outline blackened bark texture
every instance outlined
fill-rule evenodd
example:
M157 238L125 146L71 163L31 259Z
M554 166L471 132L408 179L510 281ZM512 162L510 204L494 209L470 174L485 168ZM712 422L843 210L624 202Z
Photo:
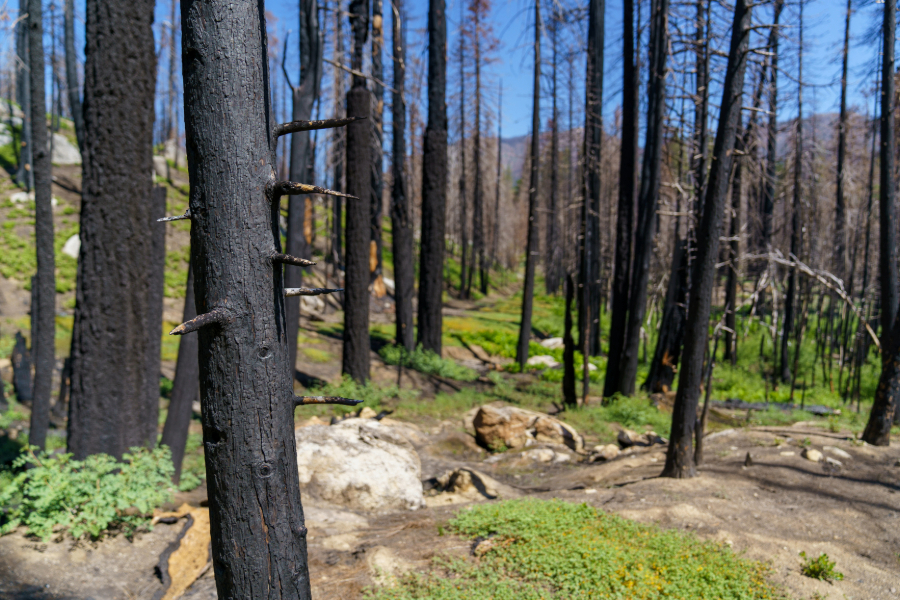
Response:
M417 342L426 349L441 354L443 270L447 169L447 115L445 98L446 86L446 63L447 41L445 0L429 0L428 25L428 116L423 147L422 217L419 280L418 324Z
M627 396L634 395L637 372L640 342L640 333L646 311L647 289L652 251L658 218L657 213L661 173L662 149L664 141L665 113L665 85L668 50L668 0L653 0L651 4L650 38L648 72L648 93L646 139L643 155L638 200L638 214L628 307L628 317L619 377L618 391Z
M150 254L146 257L147 263L147 278L148 307L146 328L148 338L145 358L147 371L144 386L144 406L158 406L160 395L162 319L165 284L165 246L166 234L165 227L156 220L166 217L166 187L156 186L151 189L149 200L150 218L147 227L151 234ZM157 421L153 427L154 434L151 444L156 442Z
M37 293L36 314L34 320L32 346L35 369L32 407L30 421L29 444L44 449L49 420L52 378L55 367L55 272L53 216L51 202L52 168L48 140L45 100L45 81L42 14L41 0L30 0L27 23L29 52L33 65L41 67L29 70L31 113L39 117L31 120L32 139L38 150L34 152L33 161L35 201L35 242L37 273L31 293Z
M487 294L487 269L485 261L484 208L484 195L482 171L481 138L481 106L482 102L481 81L481 27L480 20L481 12L476 5L473 11L473 31L475 88L475 117L473 143L473 159L475 174L473 196L473 238L472 271L473 275L467 284L470 289L476 270L479 276L479 289L482 294Z
M558 59L558 30L561 16L556 6L550 20L549 30L551 46L551 138L550 161L550 179L547 211L546 216L547 228L546 232L545 271L545 289L548 294L554 294L558 292L561 284L562 274L562 248L560 247L559 232L560 221L558 204L559 128L558 124L559 114L557 103L558 91L558 79L557 75Z
M333 274L337 275L337 270L343 266L342 242L343 234L343 198L339 196L334 196L332 206L332 234L331 257L333 264ZM335 129L332 147L332 160L333 166L332 185L335 190L342 191L344 184L344 160L345 154L344 145L346 138L345 133ZM333 72L334 117L340 117L345 99L343 82L344 74L342 70L336 66ZM344 53L341 1L337 0L336 5L336 10L333 11L334 19L335 42L334 51L335 55L341 57Z
M77 55L75 50L74 7L74 0L65 0L64 15L64 39L66 82L68 100L73 119L76 136L79 148L83 147L84 127L80 89L77 70Z
M267 52L262 2L250 0L182 0L183 64L187 150L191 190L191 259L194 270L197 313L211 315L210 324L199 329L199 356L202 417L211 526L212 559L219 598L310 599L304 518L300 498L293 424L294 402L286 336L281 265L271 259L281 248L277 222L279 198L275 195L275 137L269 115Z
M632 241L634 226L634 198L637 140L637 88L638 84L634 60L634 0L623 0L623 84L622 137L620 155L620 167L614 274L608 360L605 378L603 395L608 398L621 391L620 373L626 333L630 286Z
M502 113L503 97L502 79L499 87L498 110L498 115L497 120L498 124L497 147L496 184L495 191L493 228L491 254L490 259L490 266L496 266L498 259L500 231L500 198L502 175Z
M27 346L25 338L18 330L15 335L15 342L11 356L11 360L13 372L13 390L19 403L30 404L33 398L32 361L31 354Z
M30 59L28 25L27 13L29 8L30 0L19 0L19 21L15 28L16 34L17 72L17 91L18 101L23 111L22 140L15 180L17 184L30 191L34 186L32 162L33 146L31 122L31 110Z
M880 254L879 259L882 326L882 369L871 412L862 439L871 444L886 446L890 444L890 432L900 395L900 320L898 316L898 279L897 242L894 174L895 158L895 82L894 78L895 60L894 46L895 40L896 2L884 2L881 86L879 203L880 217Z
M773 20L774 36L770 44L771 58L768 81L769 87L769 117L767 131L767 147L765 163L765 174L763 186L762 217L762 249L769 254L772 250L772 238L777 158L777 143L778 123L777 118L778 96L777 77L778 69L779 23L784 4L784 0L775 0ZM758 313L762 315L765 308L765 302L764 289L758 296ZM768 271L772 271L772 264L769 260Z
M51 417L60 423L63 423L66 417L71 375L71 356L64 359L60 375L60 384L58 396L56 401L51 408Z
M647 379L641 387L653 393L666 392L672 389L681 352L681 345L686 317L686 304L689 285L689 277L687 255L688 241L676 237L670 276L657 343Z
M600 312L600 299L603 292L600 285L600 230L599 225L601 182L600 154L602 142L602 118L604 51L604 24L605 0L589 0L588 45L586 71L584 149L585 163L583 177L584 192L581 218L583 234L581 251L579 281L580 287L579 344L585 354L596 355L600 352L599 318ZM587 385L588 363L585 355L584 364L585 385Z
M176 368L166 420L160 441L160 445L167 445L170 449L174 467L173 482L179 482L193 407L193 403L199 399L198 332L191 332L180 337L177 357ZM190 321L197 316L195 300L193 267L189 265L183 313L183 322Z
M516 359L521 371L524 371L529 354L529 347L533 306L533 297L538 238L537 221L537 198L539 182L540 152L540 109L541 41L540 0L535 0L534 47L533 104L530 161L529 198L526 256L526 262L522 305Z
M350 124L347 129L347 192L356 198L346 198L345 265L343 355L342 371L361 384L369 378L369 353L370 349L369 332L369 253L371 237L371 164L372 148L370 115L372 98L363 77L354 76L352 86L347 96L347 114L367 119ZM354 37L351 58L351 68L361 73L363 49L368 33L369 0L353 0L350 5L350 22Z
M738 267L739 245L738 238L740 234L743 154L745 150L743 133L739 120L738 132L735 138L734 157L734 166L732 180L728 251L727 270L725 296L725 345L722 359L730 361L733 367L736 363L736 323Z
M382 58L384 41L383 22L383 0L372 0L372 40L371 44L372 60L373 90L374 98L371 124L372 138L370 202L371 220L370 267L374 261L374 268L370 271L370 280L374 282L373 291L379 297L384 294L383 273L383 242L382 231L383 209L383 115L384 107L383 62Z
M292 86L292 121L306 121L311 119L313 105L319 94L322 71L323 39L319 29L317 0L302 0L299 4L299 31L300 79L297 86ZM286 253L292 256L304 258L311 257L305 233L306 195L288 195L288 207L286 245ZM291 133L291 143L289 177L293 181L314 184L314 181L307 181L311 159L309 130ZM286 327L289 353L289 363L292 369L296 369L297 348L300 308L300 297L285 298ZM285 287L294 288L302 286L303 268L287 268L284 273Z
M798 89L797 103L798 115L796 119L793 194L792 199L790 249L789 259L794 260L799 259L801 244L802 178L803 146L803 2L799 2ZM780 377L783 382L791 382L791 368L789 354L789 341L794 332L795 307L797 293L798 273L796 269L791 269L788 276L788 285L785 297L783 326L780 342Z
M460 3L459 65L459 85L460 103L459 107L460 131L459 149L461 166L459 182L459 203L460 257L460 298L469 298L470 279L469 279L471 268L469 261L468 212L466 154L466 116L465 55L465 37L463 28L465 21L463 9L464 4Z
M702 208L707 173L708 145L708 120L710 64L711 49L710 44L710 0L697 0L696 4L695 55L695 105L694 114L695 118L694 129L694 155L693 159L695 212L698 216Z
M402 0L393 0L392 37L393 74L392 127L393 156L392 161L392 195L391 208L392 230L392 246L394 265L396 329L395 342L410 351L414 350L414 332L412 302L414 291L414 273L413 226L406 189L406 146L405 142L406 124L406 109L403 97L405 86L405 21Z
M153 303L150 291L152 229L162 225L151 224L151 177L156 68L153 30L153 0L89 0L86 5L86 57L83 113L85 122L83 149L81 227L72 351L73 370L68 428L68 449L79 459L101 451L118 457L131 447L156 445L159 395L151 402L144 391L149 389L147 357L158 345L159 331L147 330Z
M734 140L741 111L743 82L746 67L751 17L750 7L742 0L736 0L732 33L722 96L720 118L713 150L713 155L702 215L697 231L696 259L693 264L687 321L685 328L683 359L680 366L678 388L673 411L672 427L663 476L679 478L695 476L692 442L697 419L697 409L703 372L703 359L707 343L709 318L722 217L732 163Z
M841 91L838 130L837 167L836 184L835 229L833 273L839 278L843 278L844 274L846 258L845 207L845 164L846 160L847 92L848 66L850 26L852 7L852 0L848 0L845 18L845 32L842 53Z
M572 305L574 297L575 287L573 278L570 273L567 277L565 287L565 301L564 334L563 338L564 344L563 363L564 361L564 374L562 387L564 403L568 406L577 406L574 354L575 346L571 330L573 325L572 312Z

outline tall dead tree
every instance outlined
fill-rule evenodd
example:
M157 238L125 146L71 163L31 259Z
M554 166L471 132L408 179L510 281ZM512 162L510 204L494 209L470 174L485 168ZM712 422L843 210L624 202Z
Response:
M286 38L282 65L285 77L290 88L292 106L291 117L293 121L310 120L312 113L313 105L319 95L322 74L323 38L319 28L317 0L299 0L299 36L300 78L297 86L293 85L284 64L287 53L287 42ZM288 199L286 242L286 252L293 256L308 256L310 252L305 230L307 208L305 195L291 195ZM311 159L310 131L297 131L290 136L291 143L289 176L292 181L306 181ZM295 369L297 356L297 345L300 310L300 297L290 297L285 300L286 323L290 366ZM288 269L285 275L285 287L296 288L302 285L302 269Z
M83 147L84 127L81 98L77 67L77 57L75 49L74 0L65 0L64 15L64 39L66 82L68 100L79 149Z
M482 172L481 140L482 102L481 70L482 64L483 21L488 16L489 6L488 0L472 0L469 8L472 18L472 39L474 50L473 56L475 84L474 94L475 110L475 118L473 140L473 164L475 172L473 196L473 204L472 227L473 231L472 274L468 281L467 296L476 270L479 276L479 289L482 294L487 294L487 266L485 262L484 207L484 190Z
M541 65L541 27L540 0L535 0L533 99L532 128L531 134L528 220L527 231L526 262L522 304L516 360L523 372L529 356L529 345L531 334L535 272L535 265L537 258L538 235L537 226L537 198L539 182L540 160L540 87Z
M882 369L871 412L861 439L873 445L886 446L890 444L890 432L900 396L900 312L897 305L900 300L900 285L898 281L898 262L894 176L896 135L895 130L895 54L896 2L884 2L882 32L883 36L880 102L880 147L879 188L880 250L879 255L882 365Z
M373 89L372 123L371 188L370 210L371 214L371 236L369 256L370 280L373 284L373 291L379 298L385 294L383 279L383 247L382 230L383 208L383 115L384 107L383 62L382 58L384 41L383 22L383 0L372 0L372 38L371 42Z
M661 175L665 120L665 85L668 51L668 0L652 0L651 5L648 75L648 93L646 139L643 154L638 201L638 216L634 242L634 254L629 296L628 317L623 354L620 366L618 391L629 396L634 394L638 363L641 332L646 309L650 262L658 218L657 213Z
M445 0L429 0L428 23L428 117L424 139L422 175L422 214L418 311L418 329L417 342L426 349L441 354L444 242L447 172L447 119L445 95L446 91L446 52L447 41Z
M852 10L852 0L848 0L845 19L845 32L842 53L841 90L838 132L835 219L835 239L833 272L838 278L843 278L846 258L845 208L845 178L847 130L847 90L850 25Z
M84 128L80 239L72 349L71 395L68 428L68 449L77 459L100 452L120 456L132 446L152 446L157 442L159 370L151 375L148 367L155 349L157 361L160 322L150 325L158 309L154 306L153 277L153 209L151 172L156 70L153 24L154 4L152 0L88 0L86 7L85 37ZM123 232L128 232L127 243L122 240Z
M466 157L466 122L465 47L465 20L462 2L460 8L460 26L458 51L459 65L459 111L460 125L459 152L460 158L459 201L460 265L460 298L469 298L471 267L469 263L468 210Z
M414 350L414 336L412 302L414 287L413 225L406 185L406 108L404 99L406 66L405 62L406 46L404 7L401 0L392 0L392 45L393 67L392 132L393 149L392 164L392 197L391 208L392 230L392 247L394 263L396 329L395 342L410 351Z
M279 136L316 125L305 121L276 125L270 122L266 37L260 4L251 0L182 0L185 119L190 180L191 258L195 273L196 308L200 316L177 327L172 334L198 332L202 418L210 514L213 570L219 598L310 599L305 519L300 500L293 415L296 404L350 402L331 398L294 398L285 327L284 297L286 293L316 294L323 290L283 290L282 264L292 269L310 262L281 253L278 221L280 196L288 194L329 192L307 184L276 180L276 143ZM363 218L364 232L368 232L366 211ZM368 184L369 171L362 171Z
M610 397L622 391L621 368L626 334L628 309L630 305L632 240L634 228L634 201L638 122L638 82L635 64L634 27L634 0L623 0L623 78L622 135L620 155L619 185L612 309L609 339L609 352L603 392L604 397Z
M799 5L798 87L797 103L798 115L796 120L795 143L794 172L791 219L790 252L791 260L799 259L801 244L802 179L803 165L803 12L804 0L800 0ZM796 269L791 269L788 276L788 285L784 305L784 314L780 353L780 377L783 382L791 382L791 367L789 357L789 341L794 331L795 307L797 297L798 273Z
M693 442L704 361L709 329L709 320L721 225L733 156L733 149L738 120L742 109L742 94L750 34L751 10L744 0L737 0L735 9L718 126L713 149L713 155L701 219L696 231L696 257L693 263L683 355L679 371L678 389L673 410L672 427L665 466L661 476L679 478L693 477L695 473Z
M370 351L369 328L369 261L371 236L371 199L372 125L369 120L350 123L347 129L346 147L347 187L346 211L344 320L342 366L343 373L360 383L369 379ZM372 97L366 86L366 80L361 74L363 66L363 52L369 28L369 0L351 0L349 17L353 38L351 58L351 69L358 73L353 75L351 88L347 95L347 113L356 117L368 118L371 114Z
M562 275L562 254L559 231L560 223L558 203L559 138L558 83L558 36L560 23L562 19L559 6L554 4L553 13L550 18L548 31L551 45L551 118L550 177L547 211L546 216L546 250L543 254L545 261L545 289L548 294L554 294L558 292L561 285Z
M27 22L27 17L30 0L19 0L19 19L15 29L16 38L17 92L17 100L23 112L22 137L15 180L17 184L29 191L33 189L34 184L32 163L33 145L31 126L31 115L30 80L29 76L30 70L29 40Z
M334 272L335 276L339 268L343 266L343 197L335 195L332 201L332 225L331 256ZM343 190L345 145L346 138L344 130L333 130L332 145L332 162L333 168L332 187L337 190ZM345 99L344 86L344 74L339 65L335 65L333 73L333 96L334 116L339 117L342 113ZM334 14L334 55L341 61L344 53L343 42L343 32L341 0L336 0Z
M495 266L498 260L500 231L500 198L502 174L502 109L503 103L502 98L503 94L502 79L499 86L498 109L498 122L497 148L496 182L494 206L493 230L490 263L491 266Z
M55 302L56 298L54 244L54 230L52 208L52 178L46 114L42 8L41 0L29 0L27 25L29 52L33 64L29 72L31 114L38 117L31 120L31 138L36 145L33 160L35 203L35 244L37 271L31 293L37 296L36 306L38 314L32 316L35 323L33 330L32 347L35 369L32 406L30 421L29 444L44 449L49 419L52 378L55 367Z

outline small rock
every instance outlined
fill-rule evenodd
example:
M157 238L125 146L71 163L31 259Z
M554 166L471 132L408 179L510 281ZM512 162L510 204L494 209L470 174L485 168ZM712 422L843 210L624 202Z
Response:
M564 341L562 337L553 337L541 341L540 344L543 347L549 349L558 349L564 347Z
M843 466L841 461L838 460L831 457L825 457L824 459L825 463L826 463L832 466L837 467L839 468Z
M372 408L368 407L364 407L358 412L358 417L364 419L369 419L374 418L378 415Z
M852 460L852 455L840 448L832 446L824 446L823 449L824 451L829 452L840 458L847 460Z
M501 483L479 471L467 468L460 468L446 472L442 475L427 482L431 484L438 495L430 495L426 500L428 506L437 506L488 499L492 500L497 498L506 499L518 497L522 494L515 488Z
M666 444L667 440L657 435L653 430L643 434L639 434L633 431L626 429L622 429L617 436L617 441L622 448L628 448L634 446L650 446L656 444Z
M585 494L596 494L597 492L597 490L593 488L589 488L584 490Z
M482 556L492 549L495 545L494 539L485 539L476 542L473 552L475 556Z
M14 203L24 203L30 201L34 201L35 197L34 192L19 191L14 193L10 196L10 200Z
M753 466L753 461L750 452L747 452L745 458L744 462L744 466L747 467Z
M783 451L779 453L782 456L786 456L786 457L795 455L795 452L791 451Z
M538 462L548 463L554 460L555 456L555 452L553 450L545 448L530 450L522 453L522 457Z
M554 455L552 462L555 463L562 463L567 462L571 460L571 455L563 452L554 453Z
M806 448L801 452L801 456L806 459L813 462L819 462L823 459L823 455L820 451L810 448Z
M528 358L527 365L532 366L542 366L550 368L555 368L561 364L551 356L547 355L539 355Z
M611 444L599 445L593 448L594 458L596 460L601 460L608 461L617 458L621 452L618 446Z
M65 242L62 248L62 253L73 258L77 259L80 251L80 234L74 234Z

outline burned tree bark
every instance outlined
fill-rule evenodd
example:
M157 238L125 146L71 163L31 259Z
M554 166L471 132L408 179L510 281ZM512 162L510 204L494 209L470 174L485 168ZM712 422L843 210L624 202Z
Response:
M413 226L406 189L406 146L405 142L406 124L406 108L403 96L405 88L405 62L406 44L404 12L402 0L392 0L393 9L392 28L393 82L392 118L393 123L392 196L391 210L392 228L392 246L394 261L396 328L395 338L397 343L410 351L414 350L414 338L412 301L414 290Z
M369 252L371 237L371 215L370 211L371 189L371 121L352 122L347 129L347 192L356 198L346 198L344 326L343 338L342 371L361 384L369 378L369 354L370 350L369 331ZM353 0L350 5L350 21L353 37L351 68L357 72L362 72L363 49L368 33L369 0ZM370 117L372 99L364 77L354 74L351 88L347 96L347 111L351 116Z
M323 39L319 29L317 0L301 0L299 4L299 29L300 77L299 84L295 87L288 81L292 94L292 121L305 121L311 118L313 105L319 94L322 70ZM305 234L306 195L289 195L287 220L286 253L293 256L304 257L309 255L309 248ZM294 181L306 181L310 162L310 131L299 131L291 134L291 144L289 178ZM292 369L296 366L300 305L300 297L292 297L285 300L286 323L290 365ZM299 269L289 269L284 273L286 287L298 287L302 285L303 270Z
M198 332L202 417L210 513L213 569L219 598L310 599L305 522L300 499L293 420L294 405L336 401L322 398L294 398L285 327L282 263L289 269L309 262L281 254L278 224L279 201L282 194L329 192L313 186L276 181L275 150L277 137L304 125L294 123L279 128L270 123L266 39L261 4L250 0L182 0L183 62L187 148L191 190L191 259L195 274L196 309L200 316L177 327L172 334ZM364 231L368 232L366 211L363 218Z
M67 446L77 459L100 452L118 456L132 447L156 445L158 418L158 370L149 382L148 358L158 346L159 331L147 330L154 309L151 290L152 251L152 183L147 174L151 172L156 70L152 0L88 0L86 7L86 58L84 96L83 187L78 268L72 350L72 377ZM147 392L155 386L156 394L151 398ZM128 231L127 243L121 236ZM121 190L129 190L124 199Z
M447 171L447 118L445 97L446 87L446 51L447 42L445 0L429 0L428 23L428 119L426 127L423 152L422 215L419 282L418 323L418 343L437 354L441 353L444 242Z
M459 292L461 298L468 298L472 268L469 261L468 212L467 183L466 154L466 105L465 66L464 19L463 6L461 2L460 7L459 61L459 87L460 103L459 108L460 128L459 151L460 159L459 198L460 268L460 287Z
M176 484L179 482L193 407L193 403L199 399L199 365L198 361L199 341L197 332L182 335L179 344L175 375L166 420L159 444L170 447L174 468L173 480ZM194 289L194 269L189 265L183 313L183 322L188 322L197 317Z
M540 0L535 0L534 47L533 104L530 161L529 197L525 275L516 361L523 372L528 359L532 317L535 268L538 241L537 220L537 196L539 183L540 149L540 115L541 31Z
M619 185L612 309L609 339L609 352L603 392L605 398L622 391L620 376L626 331L630 288L632 241L634 226L634 208L635 168L637 145L637 89L638 83L636 74L634 52L634 0L623 0L623 84L622 137L620 155Z
M65 0L64 15L64 36L66 79L67 94L77 140L79 148L83 148L84 128L80 90L78 82L77 65L77 57L75 49L74 10L74 0Z
M659 194L665 114L665 85L668 51L668 0L654 0L651 4L650 45L646 141L643 155L638 202L638 221L634 244L633 270L630 277L631 287L627 309L628 317L617 391L629 396L634 394L636 381L641 328L645 316L650 262L657 221L657 209Z
M563 340L564 344L563 362L564 366L564 374L562 387L564 403L573 407L577 405L576 387L575 366L574 358L575 346L571 330L573 325L572 314L572 303L574 298L575 286L573 278L570 273L566 278L565 289L565 308Z
M751 18L750 7L742 0L737 0L735 9L730 47L724 83L720 117L713 152L713 159L706 191L702 216L697 231L697 254L693 265L682 361L680 368L678 389L673 411L672 427L663 476L679 478L695 476L692 442L697 418L697 408L703 371L703 360L707 342L710 308L724 204L732 162L737 123L741 113L742 93L747 56Z
M31 114L37 117L30 120L31 138L38 150L34 152L33 163L35 202L35 241L37 272L32 293L37 295L34 335L32 345L35 370L32 407L30 421L29 444L44 449L49 420L52 377L55 366L55 277L54 232L52 208L51 156L49 150L45 100L45 81L42 12L41 0L30 0L27 24L29 51L32 63L29 75Z
M841 89L838 130L835 221L835 237L833 273L839 278L843 278L844 274L846 258L845 209L845 174L847 131L847 90L850 24L852 8L852 0L848 0L845 21L845 31L842 54Z
M481 157L481 67L482 57L480 19L482 15L481 7L476 2L473 12L474 71L475 79L475 117L473 143L473 159L475 174L473 196L473 246L471 272L467 288L471 288L475 272L479 274L479 289L482 294L487 295L487 275L485 259L484 212L484 200ZM471 295L467 289L467 296Z
M370 204L371 239L370 243L370 280L373 284L373 291L377 298L385 294L383 278L383 248L382 229L383 207L383 115L384 105L383 64L382 58L384 40L383 25L383 0L372 0L372 40L371 44L373 84L372 122L370 126L372 133Z
M549 294L556 294L560 288L562 276L562 250L560 246L559 233L558 184L559 142L558 79L557 74L558 60L558 32L561 19L559 6L556 5L550 18L549 30L551 46L551 125L550 176L548 204L546 216L546 250L543 254L545 261L545 291Z
M780 16L784 6L784 0L775 0L773 24L774 29L772 43L770 43L771 59L769 71L769 117L767 131L767 149L765 163L765 174L763 187L762 226L762 249L767 253L772 252L772 222L774 210L776 176L778 123L777 118L778 94L777 80L778 66L779 26ZM757 303L760 315L765 309L765 302L764 289L759 294ZM767 268L771 271L772 267L770 263Z
M688 242L676 233L676 238L666 299L656 346L647 379L641 386L652 393L671 391L680 357L686 314L686 306L689 284L689 267L687 259Z
M879 181L880 239L879 262L881 296L880 301L882 328L881 342L882 350L882 369L871 412L862 439L871 444L885 446L890 445L890 432L900 395L900 321L898 309L898 286L898 265L894 174L896 137L895 132L895 55L894 51L896 16L896 2L884 2L883 31L880 107L880 168Z
M22 133L22 138L15 182L29 191L33 189L34 184L32 163L33 147L31 120L31 89L29 73L31 64L29 47L28 20L27 16L30 0L19 0L19 21L15 28L16 39L17 69L17 99L23 112Z

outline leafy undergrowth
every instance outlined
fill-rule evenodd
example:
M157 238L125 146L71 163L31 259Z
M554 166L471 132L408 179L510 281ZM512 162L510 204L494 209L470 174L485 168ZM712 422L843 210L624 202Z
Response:
M808 558L806 552L800 552L800 555L803 560L801 571L803 575L815 579L831 582L835 580L843 580L844 576L843 574L835 570L836 562L830 560L827 554L822 554L816 558Z
M476 559L435 558L431 572L405 575L394 588L369 590L368 598L382 600L476 600L487 599L500 600L621 598L636 599L679 598L755 599L784 598L779 590L767 581L769 566L737 556L727 546L700 541L692 535L637 523L599 511L585 504L524 499L475 506L460 513L449 525L453 532L470 539L487 539L476 546Z
M106 454L92 455L82 461L74 460L70 454L36 455L31 448L14 461L13 468L20 471L0 489L1 534L6 534L21 525L30 533L46 541L56 533L67 531L76 539L86 535L94 538L111 529L120 530L127 534L148 523L147 514L173 497L170 486L173 471L171 455L167 446L151 450L135 447L119 461Z
M451 379L468 382L476 380L479 376L476 370L458 364L450 359L443 359L432 351L423 349L420 345L412 353L401 346L387 345L379 349L379 354L387 365L401 365L429 375L435 375Z

